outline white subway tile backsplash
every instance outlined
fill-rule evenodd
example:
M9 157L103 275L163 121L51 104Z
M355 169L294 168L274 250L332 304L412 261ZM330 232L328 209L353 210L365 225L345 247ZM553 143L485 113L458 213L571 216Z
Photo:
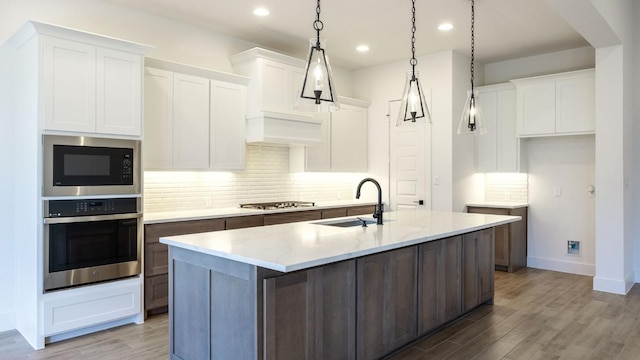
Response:
M525 173L487 173L485 176L485 201L510 202L524 203L528 202L528 175Z
M181 171L145 172L144 189L144 212L156 212L234 207L241 203L292 200L315 201L345 200L354 198L354 185L362 178L364 174L350 173L289 173L289 148L283 147L248 145L247 149L246 162L246 170L239 172L185 172Z

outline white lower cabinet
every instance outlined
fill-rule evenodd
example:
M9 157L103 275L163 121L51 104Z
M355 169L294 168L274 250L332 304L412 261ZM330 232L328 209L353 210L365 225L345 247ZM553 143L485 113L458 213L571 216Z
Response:
M368 133L368 110L369 102L365 101L340 97L340 110L332 113L321 113L316 116L322 120L322 137L320 145L294 148L291 149L291 162L290 167L292 171L356 172L366 172L368 168L368 143L367 139Z
M44 336L50 336L114 321L138 315L142 313L142 303L141 299L142 287L140 278L111 282L103 284L66 290L43 295L43 325Z
M476 172L516 172L523 171L522 151L519 140L516 135L516 90L512 84L507 83L480 87L478 89L478 103L481 110L487 131L485 135L476 137Z
M222 170L232 170L245 169L246 86L248 78L151 59L147 59L147 65L152 64L145 69L145 123L144 154L145 170L205 170L209 169Z
M517 136L522 137L591 134L595 134L595 69L577 71L522 79L511 80L516 86L516 104Z

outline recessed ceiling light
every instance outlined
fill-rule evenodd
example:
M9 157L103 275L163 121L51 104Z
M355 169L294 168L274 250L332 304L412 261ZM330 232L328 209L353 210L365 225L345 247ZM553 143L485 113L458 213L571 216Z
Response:
M448 31L453 29L453 25L450 23L443 23L439 25L438 28L441 31Z
M270 13L268 9L264 8L256 8L253 12L254 15L262 17L264 16L268 16Z
M357 46L356 50L359 52L368 52L370 49L368 45L366 45L362 44L362 45Z

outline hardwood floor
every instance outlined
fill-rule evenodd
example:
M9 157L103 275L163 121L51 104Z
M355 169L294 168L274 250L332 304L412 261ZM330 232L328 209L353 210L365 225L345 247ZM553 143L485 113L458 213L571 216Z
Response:
M588 277L534 269L524 269L515 273L496 272L496 293L494 306L483 305L456 322L426 337L399 353L388 358L393 360L458 359L502 359L509 360L534 359L640 359L640 285L634 286L627 296L592 291L592 278ZM130 325L48 345L44 350L34 351L16 331L0 332L0 359L119 359L168 359L167 315L151 316L143 325Z

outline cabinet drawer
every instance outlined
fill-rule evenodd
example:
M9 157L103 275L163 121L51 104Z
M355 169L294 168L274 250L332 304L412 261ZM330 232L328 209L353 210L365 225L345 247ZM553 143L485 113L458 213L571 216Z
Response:
M508 209L500 208L478 207L474 207L470 206L469 208L468 206L468 212L471 213L491 214L492 215L510 215L510 211Z
M244 228L262 226L264 225L264 215L256 215L254 216L246 216L230 218L226 219L226 228L227 230Z
M319 220L321 219L321 210L313 210L311 211L300 211L284 213L276 214L271 214L265 215L264 220L264 225L271 225L304 221Z
M364 206L359 206L347 208L347 216L364 215L371 215L375 213L376 207L376 205L366 205Z
M322 210L322 219L334 218L339 217L343 217L347 216L347 209L345 208L342 208L338 209L330 209Z
M225 219L208 219L206 220L198 220L151 224L145 225L145 243L150 243L159 242L159 238L165 236L172 236L188 234L224 230L225 228Z

